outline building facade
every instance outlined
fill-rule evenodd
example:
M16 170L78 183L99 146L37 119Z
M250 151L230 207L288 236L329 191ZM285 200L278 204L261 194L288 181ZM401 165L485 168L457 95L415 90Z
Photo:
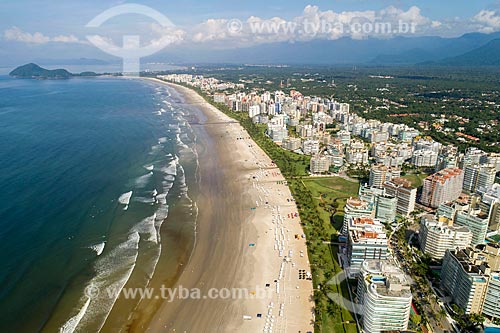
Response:
M488 285L488 279L489 268L483 265L477 265L479 255L472 248L453 251L447 250L443 259L443 264L441 274L441 287L449 293L454 303L458 305L467 314L477 313L478 314L482 313L484 301Z
M471 245L475 246L479 244L483 244L488 230L488 217L479 210L473 210L471 209L467 211L461 211L457 212L455 219L455 224L458 226L464 226L468 228L472 233L472 238Z
M359 272L362 264L365 260L372 259L383 260L387 259L388 253L388 240L385 228L382 224L380 220L367 217L355 217L350 220L348 234L348 254L349 267L347 270L348 276L355 277Z
M369 182L369 186L374 187L382 188L383 184L388 181L390 181L394 178L399 178L401 175L401 170L396 167L388 167L382 164L378 164L380 165L375 165L371 167L370 172Z
M472 241L472 232L467 227L459 226L451 226L437 221L431 216L423 216L421 223L421 230L419 236L421 250L433 258L439 260L444 257L446 250L464 249L470 246Z
M311 173L316 174L324 173L329 171L330 165L330 161L328 157L323 155L317 155L313 157L312 157L310 161L310 169Z
M383 186L387 194L397 197L397 213L401 215L406 217L410 215L415 209L415 205L417 196L417 188L413 188L410 181L400 178L396 178L389 181L385 182Z
M403 331L407 329L411 310L412 294L410 289L410 285L404 273L398 268L387 261L381 260L367 260L363 262L358 279L357 298L361 313L362 319L362 325L365 332L376 333L392 331Z
M461 195L464 175L462 170L457 168L451 169L444 169L426 178L423 183L422 197L421 200L422 204L429 207L436 208L443 203L456 200Z

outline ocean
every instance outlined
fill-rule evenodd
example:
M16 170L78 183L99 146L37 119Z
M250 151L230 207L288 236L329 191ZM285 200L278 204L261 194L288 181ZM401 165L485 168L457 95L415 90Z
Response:
M179 272L179 265L187 260L194 246L197 213L196 200L198 161L195 147L197 138L189 123L191 109L183 104L182 97L171 88L143 80L119 78L77 78L66 80L24 80L0 76L0 239L1 243L0 260L0 314L0 332L83 332L114 331L126 323L139 301L123 301L100 295L88 298L86 288L119 290L125 286L142 287L167 281L173 281Z

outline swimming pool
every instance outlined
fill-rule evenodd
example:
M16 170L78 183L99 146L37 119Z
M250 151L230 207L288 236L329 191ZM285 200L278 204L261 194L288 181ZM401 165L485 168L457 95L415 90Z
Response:
M488 327L484 329L484 332L487 333L500 333L500 328L490 327Z

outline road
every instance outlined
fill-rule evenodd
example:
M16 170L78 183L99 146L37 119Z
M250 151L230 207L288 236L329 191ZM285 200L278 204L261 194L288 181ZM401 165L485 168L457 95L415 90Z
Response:
M426 286L425 290L413 290L413 299L418 301L422 306L433 332L438 333L453 332L452 326L446 317L446 315L441 315L443 308L438 303L438 297L433 291L427 278L426 277L422 283ZM416 285L416 281L422 278L416 276L412 271L408 260L405 259L405 255L407 258L411 257L411 260L416 261L416 260L413 254L408 254L407 248L401 248L397 238L397 234L400 229L406 226L405 223L400 223L393 231L390 236L389 248L397 265L403 269L410 278L410 282ZM406 239L404 243L406 247L407 245Z

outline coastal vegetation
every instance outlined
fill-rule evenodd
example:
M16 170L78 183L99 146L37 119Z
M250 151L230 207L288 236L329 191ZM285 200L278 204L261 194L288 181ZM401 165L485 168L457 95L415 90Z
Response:
M357 194L358 184L338 177L319 179L308 178L307 170L309 165L310 157L287 151L274 143L265 133L266 127L261 125L254 124L246 113L233 111L225 104L215 103L211 97L199 89L184 85L188 88L194 90L208 102L241 124L253 139L266 153L280 169L287 181L290 189L296 201L304 231L306 235L308 251L313 278L315 309L315 332L335 332L354 333L358 331L354 315L347 309L338 305L329 298L328 294L338 294L349 300L349 293L347 282L335 283L334 277L342 271L338 261L337 235L343 218L343 207L347 198Z
M51 70L43 68L34 63L31 63L18 67L9 73L10 76L17 78L23 78L46 79L67 79L73 77L80 76L84 77L97 76L98 74L91 72L84 72L80 74L74 74L64 69L59 69Z

